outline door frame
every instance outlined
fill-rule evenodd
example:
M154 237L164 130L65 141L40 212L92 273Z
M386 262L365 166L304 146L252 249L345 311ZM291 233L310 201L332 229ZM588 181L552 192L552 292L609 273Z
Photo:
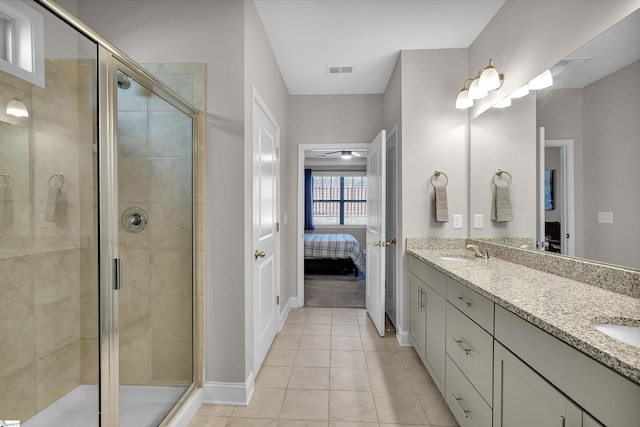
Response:
M561 179L563 199L562 200L562 207L561 222L562 226L561 241L562 254L565 255L575 256L575 186L574 179L575 175L574 154L574 141L571 139L558 139L550 140L544 139L544 148L560 148Z
M304 307L304 222L304 187L305 151L314 150L340 151L343 150L368 150L369 143L315 143L311 144L298 144L298 150L297 173L297 209L296 262L297 294L296 307Z
M281 287L281 249L280 226L281 201L280 184L280 155L276 154L276 222L275 231L276 247L274 256L275 258L275 279L274 290L275 294L272 299L274 306L276 334L280 329L280 310L281 304L278 304L276 298L279 298ZM281 129L279 124L271 112L266 103L259 94L255 86L251 86L251 139L252 159L253 157L253 147L255 135L253 131L255 123L255 109L259 107L276 129L276 146L279 154L280 148L280 141ZM254 264L252 259L251 278L251 285L252 345L252 367L254 378L256 377L263 361L258 359L256 350L258 341L258 327L257 304L260 302L256 300L257 292L253 266ZM254 195L254 188L253 161L252 163L251 195L251 213L252 219L254 214L254 204L256 201ZM252 225L251 230L251 249L255 246L256 237L254 233L254 228Z
M388 224L390 210L388 209L390 205L390 201L393 200L393 216L396 235L396 241L394 250L395 256L391 258L387 252L387 259L392 261L394 264L393 274L395 282L395 318L390 319L393 323L394 327L398 330L398 325L399 313L401 309L398 299L400 293L398 288L399 282L398 266L401 265L399 261L399 254L400 252L398 242L400 239L398 215L398 149L398 125L395 125L387 134L387 141L386 148L388 157L390 152L394 152L395 158L393 174L391 176L389 169L386 170L387 184L392 178L394 183L392 195L388 190L386 194L387 216L387 222ZM385 313L388 315L387 311L388 307L385 301ZM389 233L385 232L386 239L389 240ZM387 275L390 273L385 270Z

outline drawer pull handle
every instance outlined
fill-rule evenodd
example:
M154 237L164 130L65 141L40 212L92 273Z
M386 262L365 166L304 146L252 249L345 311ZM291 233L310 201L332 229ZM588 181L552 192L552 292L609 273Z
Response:
M463 297L457 297L462 303L466 305L467 308L470 308L472 304L473 303L464 300Z
M454 337L451 338L459 345L459 347L466 353L464 354L469 355L472 349L464 347L463 342L463 340L459 340Z
M565 427L565 418L564 416L560 416L560 420L561 422L560 426L563 427Z
M465 417L465 418L469 418L469 415L470 411L464 409L464 408L461 403L462 399L457 397L452 393L451 394L453 398L454 398L456 403L459 408L463 413Z

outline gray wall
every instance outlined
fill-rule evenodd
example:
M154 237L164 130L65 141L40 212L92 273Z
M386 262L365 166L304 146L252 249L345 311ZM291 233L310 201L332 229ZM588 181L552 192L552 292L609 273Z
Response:
M535 117L536 99L534 94L513 101L512 106L504 109L492 109L470 121L470 216L477 214L483 215L484 228L478 230L472 226L470 230L470 237L522 237L535 238L536 232L536 128ZM512 177L511 194L513 221L503 222L492 221L490 216L492 196L492 180L497 169L501 169L510 173Z
M640 198L637 189L640 184L640 173L637 166L640 153L640 60L582 89L548 90L538 95L537 124L545 127L546 139L573 139L575 160L576 256L640 268L640 228L637 224L637 213L640 208ZM598 211L613 212L614 224L597 224Z
M640 168L638 164L640 157L640 60L584 88L583 118L584 128L584 254L587 258L605 261L627 266L640 267L640 227L638 223L638 213L640 209ZM597 211L613 212L613 224L597 224Z
M584 257L584 219L582 206L584 198L583 159L583 89L562 89L560 90L548 90L540 91L537 95L537 127L545 127L545 139L549 140L556 139L572 139L574 143L574 189L575 217L575 256Z

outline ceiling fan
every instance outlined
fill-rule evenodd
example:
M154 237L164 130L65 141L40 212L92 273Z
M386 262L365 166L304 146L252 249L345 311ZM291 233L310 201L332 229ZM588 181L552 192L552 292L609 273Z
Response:
M359 157L362 155L361 154L355 151L351 150L338 150L340 151L327 152L324 154L328 155L340 153L342 159L351 159L354 155L355 157Z

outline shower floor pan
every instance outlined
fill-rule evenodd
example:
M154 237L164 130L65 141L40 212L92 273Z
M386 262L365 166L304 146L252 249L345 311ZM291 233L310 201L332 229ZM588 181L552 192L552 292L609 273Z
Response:
M146 386L120 386L120 427L156 427L184 393L188 387ZM49 427L54 426L77 427L98 427L98 389L96 385L80 385L27 421L22 423L22 427Z

